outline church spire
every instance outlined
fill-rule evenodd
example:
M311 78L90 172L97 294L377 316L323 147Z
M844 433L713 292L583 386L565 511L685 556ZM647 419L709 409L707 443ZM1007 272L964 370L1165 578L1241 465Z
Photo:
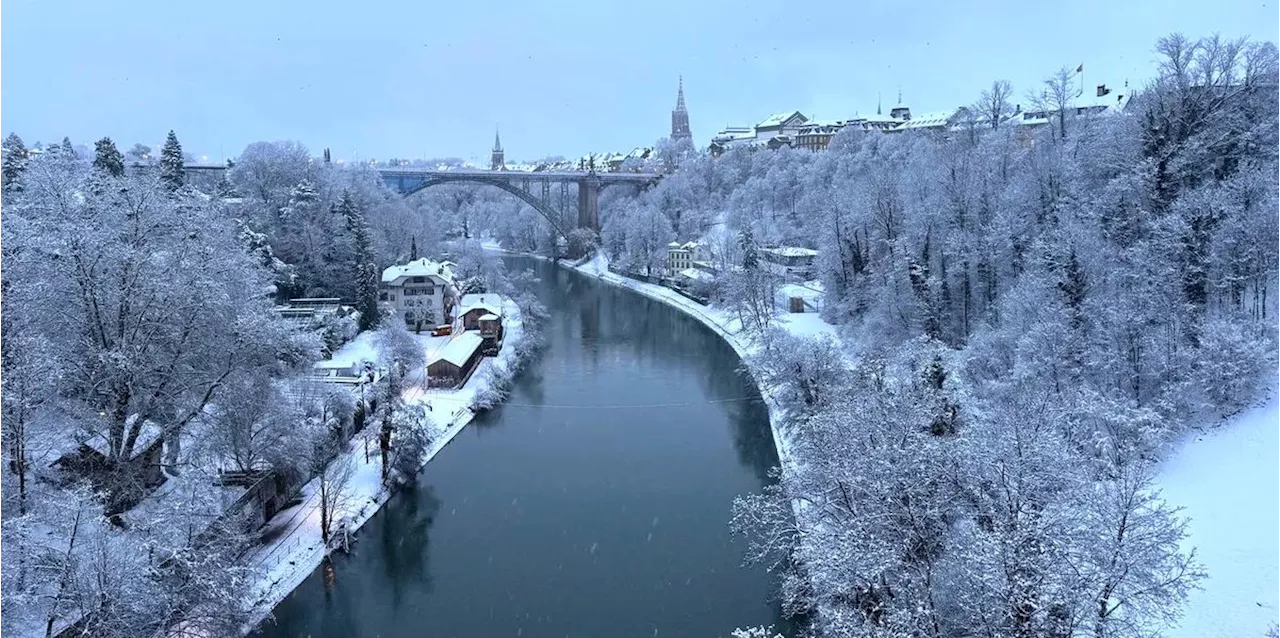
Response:
M878 92L877 99L877 108L876 115L882 115L882 106L881 108L882 100L881 96Z
M691 138L688 114L687 112L683 90L683 80L682 75L679 77L676 109L671 112L671 133L670 137L674 140Z
M494 147L491 154L491 170L505 170L504 153L501 144L498 130L495 125L495 136Z

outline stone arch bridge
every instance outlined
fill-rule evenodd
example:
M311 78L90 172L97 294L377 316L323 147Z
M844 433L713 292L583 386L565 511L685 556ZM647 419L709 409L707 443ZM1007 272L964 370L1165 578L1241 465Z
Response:
M434 170L405 168L378 169L388 187L407 197L438 184L467 182L489 185L506 191L526 202L546 218L561 235L566 235L571 228L564 228L562 222L568 211L561 210L555 202L568 199L565 195L575 184L577 189L577 228L590 228L599 233L600 223L598 195L603 188L619 184L632 184L645 187L654 183L662 177L656 173L608 173L560 171ZM557 198L552 195L558 190L561 197Z
M561 221L567 217L567 212L559 207L553 193L560 196L559 201L567 200L566 194L573 186L577 188L577 227L600 231L600 222L598 196L603 188L619 184L633 184L643 188L655 183L663 177L659 173L572 171L520 171L459 169L453 170L398 167L377 169L385 183L393 190L407 197L439 184L468 182L493 186L508 192L526 202L548 220L560 235L566 236L572 228L565 228ZM184 168L190 173L220 173L228 167L221 165L189 165Z

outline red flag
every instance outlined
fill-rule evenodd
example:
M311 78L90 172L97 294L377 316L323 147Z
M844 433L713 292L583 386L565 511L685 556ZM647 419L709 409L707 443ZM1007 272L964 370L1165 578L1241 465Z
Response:
M1082 73L1083 71L1083 64L1080 64L1076 70L1076 73Z

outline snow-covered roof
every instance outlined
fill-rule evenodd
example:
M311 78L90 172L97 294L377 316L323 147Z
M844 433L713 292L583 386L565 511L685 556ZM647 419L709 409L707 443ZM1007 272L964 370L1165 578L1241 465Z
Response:
M754 127L728 127L712 138L712 141L722 143L745 141L755 139L756 133Z
M711 274L696 268L689 268L679 272L679 275L688 279L695 280L710 280L715 278Z
M824 294L822 290L812 288L806 285L798 284L786 284L778 287L778 293L785 297L799 297L810 300L821 298Z
M668 244L669 249L670 248L680 248L683 246L678 242L673 241Z
M464 365L481 345L483 341L482 337L474 332L465 332L454 337L436 353L436 357L431 363L442 360L459 367Z
M817 256L817 250L802 247L784 246L785 247L767 248L763 249L763 252L767 252L778 256L787 257L794 257Z
M693 250L699 247L699 243L694 241L690 241L680 246L688 250Z
M422 258L403 264L393 265L382 271L382 283L393 283L403 277L418 277L422 276L431 277L439 283L453 284L453 272L449 267L441 263L426 258Z
M771 115L757 125L757 128L766 128L783 126L794 118L799 118L802 123L808 120L800 111L792 111L790 112L776 113Z
M904 130L926 128L934 128L945 127L950 121L957 111L942 111L917 115L913 115L911 119L903 122L897 129Z
M483 315L478 319L481 321L494 321L499 319L499 316L492 313L487 314Z
M502 317L503 297L494 293L472 294L463 295L459 302L459 309L458 316L464 315L476 309L482 309L487 311L492 314Z
M161 426L147 419L142 425L134 442L132 453L138 454L157 442L165 432ZM101 432L94 432L82 443L106 457L110 455L110 446L106 437ZM135 413L125 421L130 428L136 423L138 417Z

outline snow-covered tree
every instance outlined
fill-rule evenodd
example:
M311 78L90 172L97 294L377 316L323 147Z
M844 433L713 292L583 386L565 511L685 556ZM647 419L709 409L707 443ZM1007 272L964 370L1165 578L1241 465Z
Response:
M28 159L28 152L21 138L15 133L10 133L4 140L2 148L3 157L0 169L0 187L7 189L19 182L26 167Z
M105 137L95 142L95 154L93 162L94 168L113 177L120 177L124 175L124 157L110 137Z
M367 330L376 326L380 319L378 307L378 288L380 284L380 272L377 268L371 244L368 225L360 208L353 200L350 192L344 192L337 211L345 221L347 231L352 238L351 275L354 284L356 309L360 314L359 322L361 330Z
M171 129L161 150L160 161L160 180L171 190L176 190L182 187L186 182L185 171L185 158L180 144L175 133Z

